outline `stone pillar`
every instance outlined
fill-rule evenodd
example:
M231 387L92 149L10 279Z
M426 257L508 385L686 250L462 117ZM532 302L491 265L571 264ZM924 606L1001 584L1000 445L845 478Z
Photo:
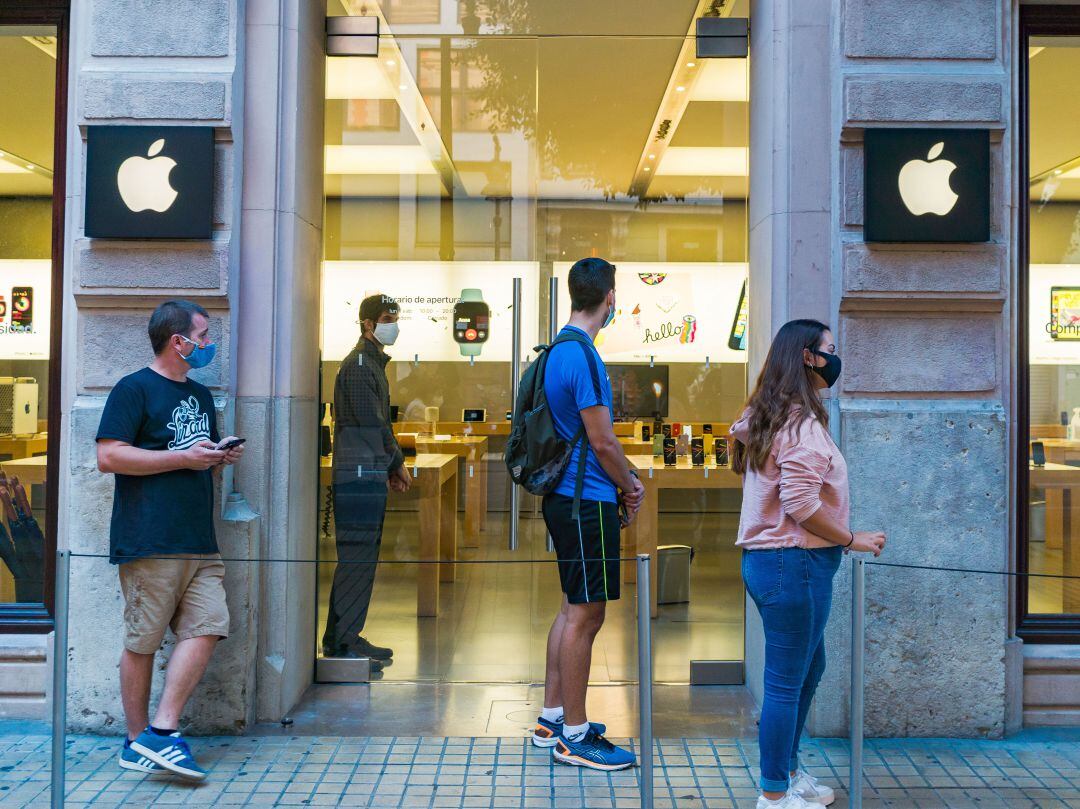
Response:
M78 553L107 554L113 478L97 473L94 438L107 393L118 379L146 364L152 356L146 333L147 317L160 300L180 296L200 302L211 314L211 334L219 346L217 361L191 376L213 389L222 425L232 419L229 403L237 354L234 345L240 187L242 70L241 62L244 3L230 0L171 3L143 0L90 0L73 4L71 29L64 304L62 424L49 426L62 433L59 545ZM207 242L112 241L86 238L82 230L85 163L84 125L141 123L212 125L215 129L214 236ZM69 721L74 729L119 734L124 726L118 686L118 660L122 644L122 603L115 569L103 559L74 558L72 563ZM229 563L226 584L230 599L231 637L221 645L189 709L190 725L195 731L237 732L254 718L255 580L251 566ZM258 550L259 520L238 495L227 518L217 521L219 543L226 557L249 557ZM163 681L163 667L155 671L155 698Z
M748 384L754 385L776 330L785 322L796 317L811 317L835 324L834 285L831 234L833 217L832 180L836 149L831 133L833 91L830 60L832 51L831 0L801 0L795 4L773 0L756 0L751 6L750 202L749 207L750 320L748 355ZM748 686L760 705L764 664L763 638L756 606L746 598L745 658Z
M750 383L754 379L777 327L793 317L815 317L832 325L846 368L831 403L832 427L851 469L854 528L888 531L887 561L1008 570L1010 352L1008 294L1014 232L1010 117L1011 5L1001 0L920 0L899 4L876 0L813 0L794 4L760 0L752 5L750 254L751 290ZM868 588L867 732L879 736L957 735L1000 736L1006 728L1007 686L1015 691L1016 675L1007 676L1006 658L1019 658L1009 639L1008 587L1004 579L878 568L870 570ZM927 126L989 127L992 131L992 241L982 246L868 245L862 239L862 137L867 127ZM836 579L834 607L827 634L830 663L807 725L814 735L846 735L848 727L850 644L850 576L846 563ZM749 685L760 701L763 649L756 609L748 601L746 654Z
M833 228L834 282L839 292L838 344L846 362L840 397L842 447L851 472L854 529L886 529L889 544L883 562L1008 570L1010 463L1008 413L1010 384L1008 293L1014 235L1011 131L1008 127L1012 53L1009 2L914 0L900 5L879 0L847 0L842 5L832 83L837 95L833 134L840 153L839 196ZM1002 736L1006 723L1006 654L1008 634L1008 585L1004 577L976 576L876 567L867 573L867 733L876 736ZM863 132L877 126L947 126L992 129L991 240L988 244L931 246L865 244L862 235ZM847 670L835 664L827 675L814 714L814 732L836 735L846 732ZM840 588L827 640L831 649L846 649L849 641L848 592Z
M254 509L265 516L259 541L262 558L308 560L316 558L316 524L320 303L320 259L322 252L325 4L296 0L262 0L248 4L245 63L245 144L238 329L238 416L250 449L239 480ZM314 627L317 570L312 564L271 563L259 566L259 598L257 715L260 720L277 721L289 710L312 681L316 643Z

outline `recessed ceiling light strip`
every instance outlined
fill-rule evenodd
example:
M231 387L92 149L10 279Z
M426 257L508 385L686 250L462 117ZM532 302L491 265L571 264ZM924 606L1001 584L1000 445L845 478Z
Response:
M645 198L654 175L692 97L693 87L702 71L696 56L695 28L697 19L707 13L715 16L717 10L715 0L699 0L691 19L691 23L681 49L637 165L628 195L640 199ZM732 4L723 4L719 9L720 16L730 16Z
M377 15L380 19L380 31L378 64L390 86L398 89L397 99L402 115L439 174L445 190L449 192L455 185L460 188L462 184L456 168L433 118L424 101L414 77L408 68L385 16L377 0L344 0L343 4L350 15Z
M52 179L53 174L52 170L32 161L26 159L0 146L0 161L6 165L0 167L0 172L7 173L30 173Z

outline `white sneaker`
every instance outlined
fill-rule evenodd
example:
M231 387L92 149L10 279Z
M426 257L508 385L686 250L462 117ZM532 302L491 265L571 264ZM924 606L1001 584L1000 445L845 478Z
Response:
M804 769L799 768L790 784L789 790L798 794L807 801L825 806L832 804L835 799L835 794L833 789L821 783L813 776Z
M782 798L776 801L769 800L764 795L760 795L757 800L756 809L820 809L821 803L809 802L789 787L787 794Z

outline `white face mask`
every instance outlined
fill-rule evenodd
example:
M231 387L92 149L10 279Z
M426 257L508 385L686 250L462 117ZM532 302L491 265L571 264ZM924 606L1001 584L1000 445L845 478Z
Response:
M399 325L395 322L393 323L377 323L374 328L373 333L376 340L384 346L390 346L395 343L399 335Z

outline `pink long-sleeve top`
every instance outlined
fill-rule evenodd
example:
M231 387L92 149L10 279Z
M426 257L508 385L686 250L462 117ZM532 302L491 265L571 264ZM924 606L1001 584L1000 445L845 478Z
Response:
M749 549L797 547L810 549L832 547L833 544L804 528L801 523L819 511L847 530L849 525L849 488L846 462L827 430L812 414L805 419L796 432L792 430L798 408L789 417L788 424L776 433L764 468L758 471L747 468L744 478L743 497L737 545ZM749 411L745 411L740 419L731 426L730 435L745 445L749 434Z

